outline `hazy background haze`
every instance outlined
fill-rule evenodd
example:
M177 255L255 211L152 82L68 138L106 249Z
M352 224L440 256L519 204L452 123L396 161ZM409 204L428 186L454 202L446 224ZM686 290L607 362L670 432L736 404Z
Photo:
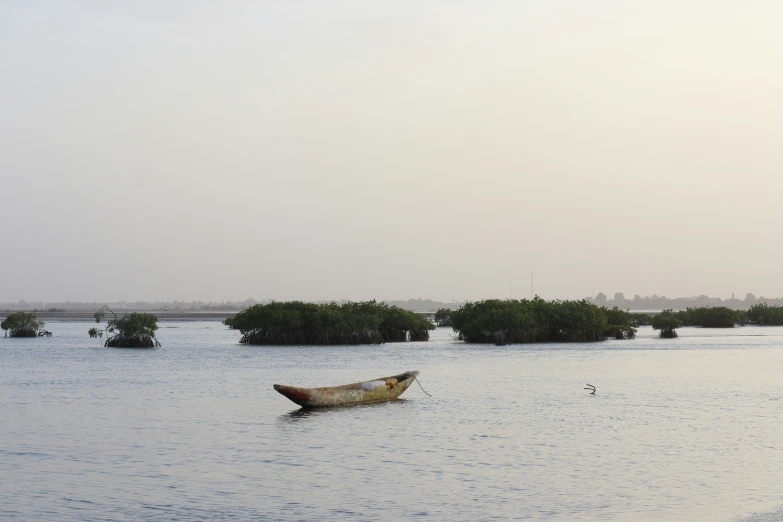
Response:
M538 293L547 298L580 298L596 291L672 295L783 295L780 273L783 116L783 3L776 1L496 1L165 2L29 1L0 0L0 300L218 299L400 299L426 297L445 300L508 296L509 277L525 279L533 269Z

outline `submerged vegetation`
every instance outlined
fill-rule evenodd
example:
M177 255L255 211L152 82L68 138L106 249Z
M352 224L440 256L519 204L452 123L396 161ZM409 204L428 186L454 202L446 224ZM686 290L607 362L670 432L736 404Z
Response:
M675 338L678 336L676 329L682 326L682 322L672 310L664 310L664 311L652 317L651 323L654 330L660 330L660 337L665 338Z
M424 341L429 340L429 331L436 327L425 317L416 313L375 301L319 304L294 301L290 302L274 302L267 304L257 304L239 313L233 318L223 323L242 332L240 343L258 345L335 345L378 344L387 342Z
M31 312L20 312L10 314L0 323L0 327L5 331L5 335L11 337L34 337L51 336L51 332L43 329L44 321L36 321L37 317L35 313Z
M158 328L156 315L134 312L119 318L109 307L104 306L94 314L95 322L100 324L108 310L115 317L108 321L106 329L102 330L91 328L88 332L91 338L102 337L104 332L108 333L104 346L109 347L138 348L149 348L161 346L155 336L155 332Z
M593 342L602 340L608 328L606 310L584 300L578 301L545 301L537 296L531 300L500 300L496 299L467 303L451 314L453 327L461 339L471 343L492 343L499 345L514 343L558 342Z

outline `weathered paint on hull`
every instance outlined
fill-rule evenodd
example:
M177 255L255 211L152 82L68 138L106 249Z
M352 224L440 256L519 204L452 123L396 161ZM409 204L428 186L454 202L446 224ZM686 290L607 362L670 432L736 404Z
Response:
M301 388L275 384L274 389L295 403L303 407L323 407L362 404L380 402L394 399L398 397L412 384L419 371L410 371L400 375L376 379L372 381L388 381L392 379L397 380L396 384L389 384L370 390L363 389L362 385L365 381L342 386L318 388Z

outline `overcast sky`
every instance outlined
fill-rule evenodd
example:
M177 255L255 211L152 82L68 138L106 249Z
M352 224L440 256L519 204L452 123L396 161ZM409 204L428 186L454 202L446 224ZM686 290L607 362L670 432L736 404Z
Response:
M491 2L461 1L70 1L0 0L0 300L349 299L426 297L447 300L508 296L510 277L526 296L530 269L544 298L578 298L595 292L635 294L783 296L781 223L783 216L783 3L778 1L558 0Z

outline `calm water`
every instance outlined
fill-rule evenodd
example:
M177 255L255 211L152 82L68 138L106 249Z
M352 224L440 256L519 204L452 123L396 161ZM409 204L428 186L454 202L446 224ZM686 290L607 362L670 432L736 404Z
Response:
M0 339L0 519L41 520L477 520L760 521L783 520L783 328L739 328L732 331L682 328L679 340L659 340L645 327L635 341L609 341L593 345L469 346L451 340L450 330L440 329L429 343L350 347L248 347L237 345L239 335L214 322L162 323L159 336L164 348L153 350L104 349L86 335L89 323L48 323L53 339ZM418 368L429 398L415 385L398 402L303 413L271 388L274 383L310 386L339 384L397 373ZM585 382L598 386L595 397L583 390Z

